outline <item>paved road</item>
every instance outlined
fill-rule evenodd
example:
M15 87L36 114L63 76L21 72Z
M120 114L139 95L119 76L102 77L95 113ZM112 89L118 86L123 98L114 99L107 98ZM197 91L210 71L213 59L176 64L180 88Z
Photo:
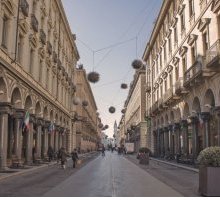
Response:
M87 163L93 159L95 155L90 155L88 159L82 165L82 166L75 169L72 168L72 163L71 159L68 163L68 167L64 170L59 166L61 165L55 165L49 166L19 175L8 178L0 181L0 196L3 197L37 197L43 196L43 194L55 187L63 181L70 177L70 176L83 168Z
M55 197L67 196L80 197L95 197L93 196L102 197L116 197L114 196L123 197L135 197L160 196L164 197L167 196L182 196L182 195L164 183L155 178L145 171L139 167L122 156L116 154L108 152L105 157L100 156L96 159L92 161L87 165L72 175L67 179L50 190L44 194L44 196Z
M171 187L175 190L182 194L182 195L186 197L189 196L189 197L200 196L198 192L199 182L199 174L196 172L184 169L157 161L150 160L150 162L149 166L141 165L139 165L139 161L136 159L136 155L126 155L125 157L131 161L150 174L159 180L163 182Z

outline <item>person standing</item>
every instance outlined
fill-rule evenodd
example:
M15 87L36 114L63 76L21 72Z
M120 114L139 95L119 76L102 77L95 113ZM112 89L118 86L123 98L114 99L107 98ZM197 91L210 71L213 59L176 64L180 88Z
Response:
M79 158L78 159L78 155L76 150L75 148L71 154L72 155L73 167L74 169L76 167L76 163Z
M53 150L51 146L49 146L47 154L48 154L49 161L50 163L53 158Z
M64 170L66 168L67 156L66 152L64 147L62 147L61 154L61 166Z
M103 144L102 149L102 156L105 156L105 148Z

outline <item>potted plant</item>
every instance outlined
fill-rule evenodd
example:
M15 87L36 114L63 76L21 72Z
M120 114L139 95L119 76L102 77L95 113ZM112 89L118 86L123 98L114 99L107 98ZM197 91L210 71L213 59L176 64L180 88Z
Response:
M209 147L200 152L200 153L197 160L198 160L199 166L199 191L201 195L206 196L220 196L220 191L219 187L220 183L220 147L215 146L213 147Z
M143 147L139 149L139 154L138 152L137 158L139 159L139 163L141 164L148 165L149 163L149 158L150 150L148 148L144 147Z

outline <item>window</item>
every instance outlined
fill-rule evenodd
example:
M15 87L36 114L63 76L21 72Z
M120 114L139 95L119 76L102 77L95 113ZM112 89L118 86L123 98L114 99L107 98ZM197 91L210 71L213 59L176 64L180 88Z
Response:
M185 73L187 69L186 59L185 56L182 60L183 71L183 75Z
M160 96L162 99L163 93L163 85L161 83L160 88Z
M168 42L169 49L169 53L172 53L171 38L172 37L169 37Z
M196 59L196 50L195 46L192 46L191 50L191 54L192 64L195 63Z
M29 68L29 73L32 74L33 74L33 69L34 65L33 67L34 63L34 51L35 50L31 49L30 54Z
M23 36L19 34L18 38L17 53L17 59L18 63L22 64L22 58L23 52L24 40Z
M1 45L5 48L7 48L8 31L9 21L9 20L5 15L3 18L2 34L2 41Z
M166 44L165 42L164 49L164 63L166 63L167 56L166 53L167 55L166 48Z
M164 84L165 91L167 91L167 79L166 81L165 79Z
M207 32L204 32L202 36L203 44L203 51L205 55L207 50L208 50L209 46L209 41L208 43L209 39L208 41L208 36Z
M48 89L49 83L48 85L49 80L48 82L49 78L49 69L47 67L46 74L46 89Z
M42 76L43 66L43 62L44 61L40 60L39 71L39 83L42 83Z
M190 19L191 17L194 13L194 0L189 0L189 15Z
M185 29L185 18L184 9L183 12L180 17L181 23L181 31L184 31Z
M177 67L179 66L175 67L175 76L177 82L179 79L179 67Z
M178 36L177 33L178 35L177 31L177 27L175 27L174 30L174 43L177 44L178 42Z
M170 86L171 89L173 83L173 79L172 74L169 74Z

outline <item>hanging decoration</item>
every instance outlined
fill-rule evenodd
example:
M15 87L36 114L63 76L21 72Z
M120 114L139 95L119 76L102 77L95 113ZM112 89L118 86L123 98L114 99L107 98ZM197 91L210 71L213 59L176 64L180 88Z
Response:
M104 125L101 123L97 126L101 129L102 129Z
M79 105L80 103L80 98L78 97L74 97L73 100L73 104L75 105Z
M121 89L127 89L128 87L128 85L124 83L121 84Z
M92 71L94 72L90 72L87 76L87 77L89 81L89 82L93 83L97 83L99 81L100 77L99 73Z
M88 101L84 100L82 102L82 106L85 107L89 106L88 105Z
M113 112L114 114L116 110L115 107L111 106L109 109L109 112L113 114Z
M143 67L143 63L142 60L138 59L134 60L132 63L132 67L135 69L141 69Z
M104 126L105 130L109 128L109 127L110 126L106 125Z
M123 114L125 114L126 110L127 109L122 109L121 112Z

